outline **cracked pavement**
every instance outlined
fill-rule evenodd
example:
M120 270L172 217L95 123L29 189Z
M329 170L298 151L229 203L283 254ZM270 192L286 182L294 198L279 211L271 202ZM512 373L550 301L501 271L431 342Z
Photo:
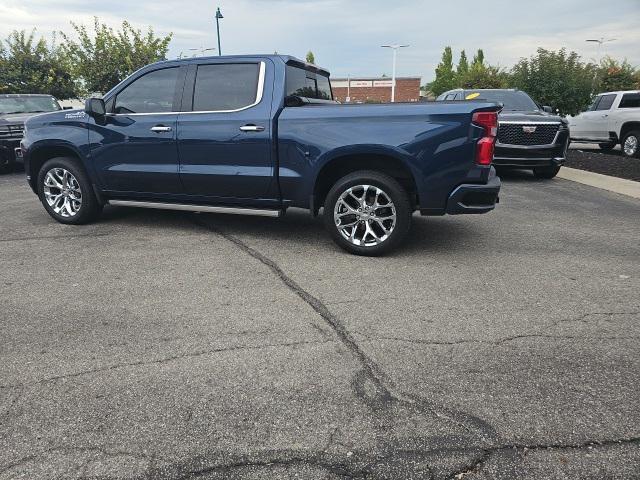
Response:
M562 180L540 182L523 172L507 176L497 211L487 215L416 219L409 241L393 255L373 259L351 256L334 247L319 220L295 209L279 220L176 212L107 208L100 223L79 227L61 226L48 217L20 174L0 177L0 258L2 275L0 282L0 480L66 478L153 479L346 479L640 478L640 201Z

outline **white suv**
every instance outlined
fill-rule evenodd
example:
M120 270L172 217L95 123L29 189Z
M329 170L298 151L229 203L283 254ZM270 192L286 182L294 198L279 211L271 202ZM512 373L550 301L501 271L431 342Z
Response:
M630 157L640 157L640 91L621 91L598 94L588 110L570 119L570 137L573 142L583 142L598 143L603 150L610 150L620 143L624 155Z

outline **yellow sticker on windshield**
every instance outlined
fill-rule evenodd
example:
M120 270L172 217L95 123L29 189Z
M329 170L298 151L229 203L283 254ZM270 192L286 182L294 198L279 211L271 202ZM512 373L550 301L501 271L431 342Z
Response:
M475 98L479 97L480 93L476 92L474 93L469 94L464 98L467 100L475 99Z

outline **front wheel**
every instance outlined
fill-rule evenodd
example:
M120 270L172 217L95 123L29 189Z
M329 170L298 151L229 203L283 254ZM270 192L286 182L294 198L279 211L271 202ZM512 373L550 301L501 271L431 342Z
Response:
M628 133L624 136L621 143L622 149L623 154L627 157L640 157L640 131L635 130Z
M61 223L68 224L82 224L87 223L97 218L102 209L93 191L90 181L76 159L65 157L60 157L47 160L38 173L38 195L43 205L52 218Z
M549 166L547 167L537 167L533 169L534 177L541 179L551 179L555 177L560 170L560 166Z
M377 256L387 252L396 247L406 236L411 226L412 206L406 190L393 178L383 173L372 171L358 171L345 176L336 182L327 195L324 205L324 223L334 241L345 250L356 255Z

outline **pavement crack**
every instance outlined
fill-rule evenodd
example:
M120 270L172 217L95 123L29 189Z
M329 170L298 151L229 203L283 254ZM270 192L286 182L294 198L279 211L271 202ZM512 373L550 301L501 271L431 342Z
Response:
M28 386L41 384L98 373L127 368L168 363L181 360L187 358L192 358L209 355L217 353L244 350L257 350L269 348L286 347L291 347L309 344L319 344L332 342L332 340L322 340L304 341L276 343L257 345L243 345L204 350L166 357L158 359L145 361L146 360L109 365L101 368L89 369L77 372L49 377L37 381L11 385L0 385L0 388Z

